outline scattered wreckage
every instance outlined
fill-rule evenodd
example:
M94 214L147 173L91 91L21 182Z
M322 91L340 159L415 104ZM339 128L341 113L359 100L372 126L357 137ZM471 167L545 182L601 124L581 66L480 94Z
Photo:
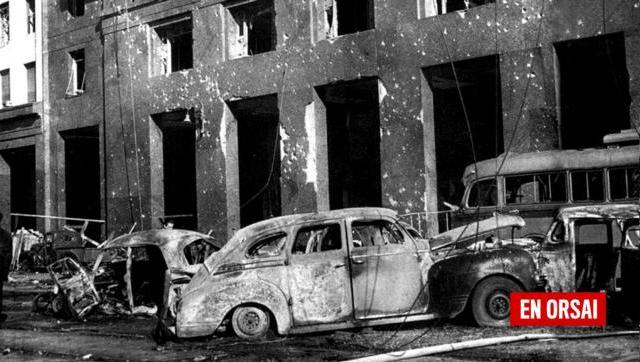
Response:
M479 325L508 325L510 291L542 289L545 285L536 268L535 257L527 248L512 242L502 242L499 236L501 230L520 226L525 223L519 216L497 215L487 221L452 230L435 238L439 253L432 253L428 241L413 238L402 225L394 211L380 208L354 208L317 213L285 216L262 221L239 230L221 250L207 259L176 301L165 306L159 314L159 324L154 337L163 339L169 335L182 338L210 335L227 324L241 338L258 338L272 329L281 334L300 333L397 323L455 316L470 306ZM477 241L484 242L485 248L477 248ZM458 242L467 242L469 247L460 247Z
M79 230L65 225L62 229L47 232L43 235L35 231L31 230L19 229L14 238L14 243L16 250L14 258L14 269L18 269L29 272L39 271L43 271L47 270L47 266L58 260L65 258L70 258L79 263L85 265L89 265L94 263L102 252L101 250L97 249L98 243L85 235L86 225Z
M155 314L157 307L172 301L207 257L221 248L222 245L209 235L187 230L169 229L158 229L127 234L107 241L97 248L100 252L91 270L86 270L73 258L66 257L51 264L48 269L55 284L54 292L38 296L34 302L34 309L38 310L49 309L54 312L78 319L82 319L97 306L105 314L121 313L126 314ZM170 291L165 297L164 291ZM165 285L172 285L169 290Z

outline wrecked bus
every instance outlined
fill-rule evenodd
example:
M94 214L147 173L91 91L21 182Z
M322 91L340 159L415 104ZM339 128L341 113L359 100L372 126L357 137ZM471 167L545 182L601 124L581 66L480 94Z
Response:
M452 213L454 226L467 224L479 219L485 218L495 212L508 213L516 213L525 219L527 225L520 230L520 235L542 239L548 227L560 207L608 203L621 203L640 198L640 147L636 145L603 149L565 150L554 150L524 153L511 153L492 159L481 161L466 167L462 179L465 189L460 207Z
M353 208L309 214L288 215L259 222L239 230L220 251L207 259L175 302L159 313L159 323L154 336L158 341L173 335L182 338L210 335L221 328L230 329L242 338L258 338L273 330L281 334L303 333L453 317L470 308L478 324L486 326L508 326L510 305L509 291L537 290L543 281L539 278L534 255L524 248L509 242L503 244L498 237L498 229L522 226L525 222L516 215L498 215L471 228L463 227L438 236L439 254L433 256L427 240L415 239L405 230L394 211L381 208ZM486 244L482 250L475 247L479 237Z

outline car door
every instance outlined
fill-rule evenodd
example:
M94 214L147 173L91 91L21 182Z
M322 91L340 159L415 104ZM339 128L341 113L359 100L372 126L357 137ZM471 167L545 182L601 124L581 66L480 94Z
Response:
M352 307L350 281L348 270L344 223L336 220L324 223L305 225L294 231L294 238L290 252L288 271L288 282L290 297L290 306L294 325L298 326L345 321L352 318Z
M629 306L633 306L629 310L636 315L640 317L640 311L638 311L638 305L640 305L640 288L638 285L638 277L640 277L640 226L634 225L626 229L624 243L621 248L621 284L622 292Z
M391 220L377 219L378 220L350 219L348 227L350 254L349 258L353 295L354 315L356 319L366 319L417 313L425 312L428 302L428 292L420 268L420 255L416 252L416 248L411 239Z
M563 220L556 220L552 225L548 233L542 246L540 267L543 274L547 277L548 287L551 291L575 291L575 255L574 244L571 237L567 233L567 226Z

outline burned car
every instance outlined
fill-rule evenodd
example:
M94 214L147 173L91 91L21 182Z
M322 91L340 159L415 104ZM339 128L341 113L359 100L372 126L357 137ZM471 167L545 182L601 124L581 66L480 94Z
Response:
M206 258L223 246L210 236L189 230L167 229L158 229L127 234L105 242L97 249L102 251L91 271L86 271L71 258L64 258L54 263L48 268L65 303L72 317L80 318L85 315L94 307L98 305L108 314L122 312L133 313L152 310L173 300L181 288L186 285Z
M640 274L640 204L604 204L602 205L569 207L561 209L549 229L541 246L540 268L548 280L548 288L552 291L606 291L608 295L618 297L628 308L635 318L639 317L637 307L640 303L640 290L637 279Z
M502 314L509 306L508 293L513 290L532 290L537 286L534 256L522 248L494 248L488 251L453 252L434 261L427 241L412 238L403 227L394 211L381 208L355 208L316 213L285 216L262 221L239 230L215 256L208 258L176 301L174 318L170 313L161 313L160 326L178 337L209 336L222 326L229 326L239 337L256 338L265 335L271 328L281 334L300 333L378 325L456 316L471 304L483 308L494 303ZM486 312L487 319L479 319L480 323L488 325L506 325L509 319L503 315Z

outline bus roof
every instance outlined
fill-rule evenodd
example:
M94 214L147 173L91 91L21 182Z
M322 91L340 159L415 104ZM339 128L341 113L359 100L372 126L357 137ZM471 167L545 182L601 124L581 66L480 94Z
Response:
M500 175L505 175L577 169L584 169L630 165L640 163L640 147L636 145L616 148L573 150L552 150L536 152L503 154L496 158L481 161L477 163L477 176L474 164L469 165L465 169L462 180L466 187L474 180L495 176L498 169ZM501 161L506 157L504 164L500 170Z

